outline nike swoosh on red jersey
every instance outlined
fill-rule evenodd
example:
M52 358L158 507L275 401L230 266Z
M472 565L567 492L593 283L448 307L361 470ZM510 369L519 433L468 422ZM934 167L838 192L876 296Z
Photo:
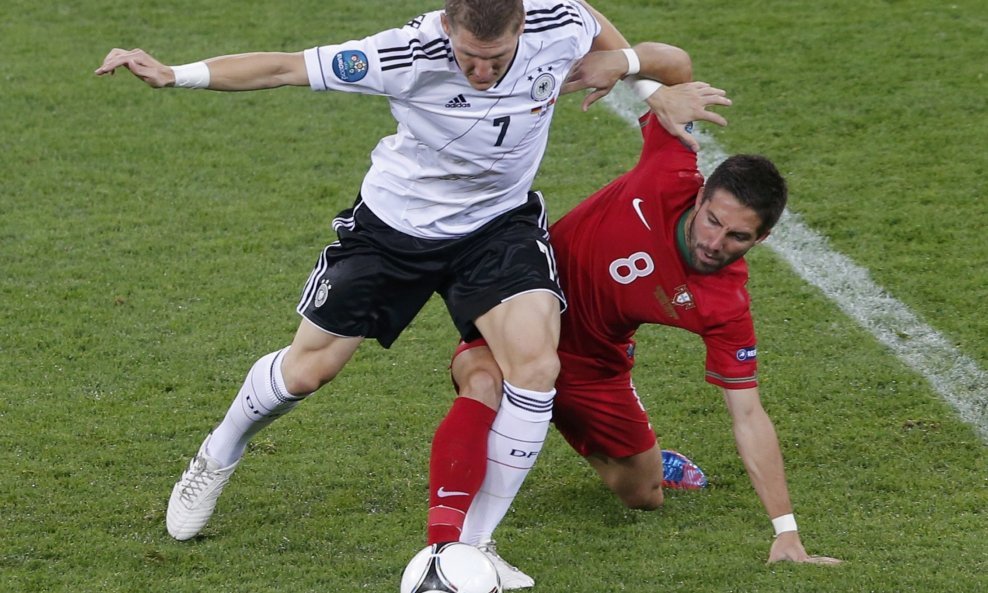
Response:
M444 498L454 496L467 496L468 494L467 492L457 491L447 491L441 486L437 491L437 497Z
M641 204L644 200L640 198L634 198L632 204L634 209L640 219L649 231L651 228L646 219L640 207Z

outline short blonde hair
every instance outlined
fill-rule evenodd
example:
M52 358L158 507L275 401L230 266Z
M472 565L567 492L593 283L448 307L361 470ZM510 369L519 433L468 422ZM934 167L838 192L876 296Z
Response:
M525 10L523 0L445 0L445 14L450 27L456 28L461 26L479 40L488 41L498 38L523 26L525 15Z

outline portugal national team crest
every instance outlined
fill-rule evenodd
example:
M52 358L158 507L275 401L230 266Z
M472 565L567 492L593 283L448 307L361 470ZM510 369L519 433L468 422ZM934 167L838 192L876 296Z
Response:
M673 300L674 305L690 309L694 308L695 304L693 297L686 285L681 285L675 289Z
M553 96L556 86L556 80L554 76L551 72L543 72L534 79L531 91L531 96L533 100L541 102L546 100Z

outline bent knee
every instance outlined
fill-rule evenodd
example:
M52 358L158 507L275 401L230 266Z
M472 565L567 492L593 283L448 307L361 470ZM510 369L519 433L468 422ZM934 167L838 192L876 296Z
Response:
M470 372L464 381L459 387L458 395L480 401L492 409L497 410L499 406L503 391L501 373L484 368L479 368Z
M311 376L299 376L286 375L285 380L286 390L294 396L300 396L312 394L324 385L332 380L333 377L323 378L318 378Z
M457 390L457 395L480 401L492 409L498 409L503 389L501 371L487 346L481 346L464 350L458 353L451 362L451 377Z
M505 378L508 382L517 387L530 389L547 391L552 389L560 371L560 361L555 351L551 351L534 355L521 360L513 361L509 369L505 371Z
M646 489L641 489L631 492L619 493L619 497L626 507L633 510L652 511L657 510L662 507L664 500L664 496L660 487L656 486L654 488Z
M282 362L282 373L287 391L293 395L299 396L311 394L334 379L343 368L345 361L339 363L331 357L322 352L310 352L293 356L291 349Z

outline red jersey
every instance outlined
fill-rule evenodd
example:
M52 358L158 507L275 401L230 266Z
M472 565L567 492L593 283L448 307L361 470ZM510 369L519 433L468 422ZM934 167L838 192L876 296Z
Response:
M702 274L687 266L680 244L685 245L685 221L704 179L697 169L696 155L663 128L652 113L642 120L643 148L638 165L574 208L549 229L569 307L562 317L559 353L562 363L561 384L590 382L629 372L634 363L634 334L640 325L650 323L683 328L701 336L706 346L706 381L725 388L738 389L756 387L756 344L747 285L748 271L743 258L712 274Z

